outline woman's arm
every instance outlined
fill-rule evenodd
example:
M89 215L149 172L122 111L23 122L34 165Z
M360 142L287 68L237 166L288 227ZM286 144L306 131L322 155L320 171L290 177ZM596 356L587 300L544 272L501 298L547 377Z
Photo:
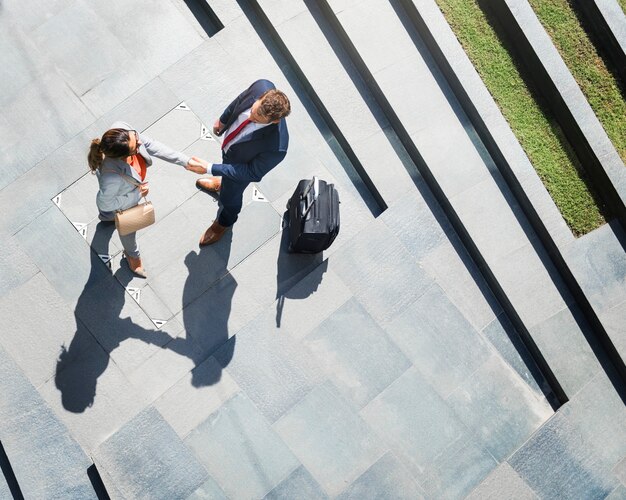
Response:
M148 152L151 156L154 156L170 163L174 163L185 167L188 165L190 157L183 153L172 149L164 144L150 138L140 133L140 140L146 148Z

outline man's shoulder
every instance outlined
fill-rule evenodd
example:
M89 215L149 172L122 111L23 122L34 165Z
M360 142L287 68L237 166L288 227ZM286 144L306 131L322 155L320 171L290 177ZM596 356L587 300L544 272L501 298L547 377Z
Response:
M268 90L275 89L274 83L266 79L260 79L251 84L249 88L249 92L257 97L258 97Z

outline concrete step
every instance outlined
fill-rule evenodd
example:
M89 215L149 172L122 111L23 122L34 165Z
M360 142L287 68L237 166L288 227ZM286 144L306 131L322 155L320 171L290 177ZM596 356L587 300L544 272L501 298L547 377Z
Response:
M464 112L437 68L421 39L410 24L400 4L367 0L349 3L323 0L319 4L370 85L406 148L413 156L433 192L492 288L562 402L575 393L601 368L585 336L588 327L578 313L569 311L573 301L532 229ZM415 89L414 93L406 93L407 88Z
M367 86L351 63L347 54L340 50L340 44L334 39L323 19L321 13L313 3L306 3L300 0L255 0L256 5L262 10L309 83L313 88L344 137L353 153L387 206L391 205L410 189L419 175L401 146L387 120L368 90Z
M66 428L57 418L9 355L0 346L0 422L0 438L24 498L97 498L86 471L93 463L71 436Z

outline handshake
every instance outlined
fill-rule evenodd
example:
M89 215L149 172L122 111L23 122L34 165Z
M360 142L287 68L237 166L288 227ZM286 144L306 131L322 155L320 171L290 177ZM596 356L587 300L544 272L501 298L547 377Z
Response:
M199 158L195 156L192 156L185 167L188 170L200 175L206 174L208 170L208 162Z
M197 157L192 156L185 168L188 170L200 175L205 175L208 171L208 162ZM224 129L225 125L217 119L213 126L213 133L220 136Z

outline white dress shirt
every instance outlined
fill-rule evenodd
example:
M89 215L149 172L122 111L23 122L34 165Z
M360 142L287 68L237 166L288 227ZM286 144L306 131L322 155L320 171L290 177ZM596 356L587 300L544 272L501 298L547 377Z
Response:
M257 130L261 129L271 124L272 123L263 124L252 122L250 122L230 141L224 149L223 152L227 152L232 145L242 141L245 138ZM245 120L250 118L251 112L251 108L250 108L240 113L236 120L226 129L222 135L225 139L233 131ZM212 164L209 164L207 173L212 176Z

